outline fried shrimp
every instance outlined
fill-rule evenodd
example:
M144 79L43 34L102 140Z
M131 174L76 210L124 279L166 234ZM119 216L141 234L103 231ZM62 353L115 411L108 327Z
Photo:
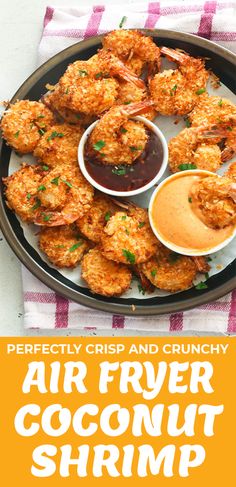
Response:
M40 185L38 189L38 207L35 213L34 222L39 225L52 226L67 225L82 217L89 209L92 203L94 191L93 187L85 179L78 168L73 168L65 170L61 168L55 168L44 176L40 182Z
M61 96L60 90L58 85L56 85L55 89L43 96L42 101L53 113L55 113L56 117L63 122L73 125L77 125L87 128L95 119L95 117L90 115L79 112L75 112L68 108L66 101L66 98Z
M128 212L118 212L110 218L104 229L104 233L101 240L101 250L104 256L110 260L134 265L140 263L145 262L155 254L158 244L158 242L151 229L149 222L147 211L141 208L135 208L137 207L128 209Z
M194 107L199 100L199 98L206 90L206 85L209 75L202 59L193 58L187 54L164 47L160 50L167 58L178 63L179 67L176 70L168 69L156 74L149 79L149 85L151 96L154 101L156 111L163 115L184 115L189 113Z
M33 152L43 134L53 123L54 118L52 112L41 102L25 100L20 100L15 103L10 105L8 109L4 112L1 122L1 126L3 137L6 140L7 144L20 153L24 154Z
M147 63L159 69L160 55L160 50L151 37L147 36L136 30L130 30L123 29L112 31L104 36L103 41L103 48L110 50L138 75L140 76L143 66Z
M209 176L193 184L190 195L195 206L198 215L206 225L212 228L223 228L226 226L236 223L236 184L232 182L232 180L225 177Z
M198 270L193 258L174 253L162 245L159 245L156 254L148 261L140 265L139 266L140 271L146 276L155 287L166 291L173 292L183 291L192 287L193 281L196 277Z
M47 165L52 168L62 166L65 168L78 165L77 156L78 145L84 130L78 126L71 126L65 123L63 124L53 125L42 137L34 151L34 155L40 163Z
M42 168L38 166L28 165L23 163L20 169L11 175L3 179L3 181L6 187L5 192L7 206L15 212L23 221L30 222L34 222L34 209L37 204L37 193L39 185L43 175Z
M47 256L50 262L51 262L59 268L73 268L80 262L85 252L89 250L90 246L88 241L84 240L78 233L78 230L72 225L68 225L51 228L43 228L39 235L39 247Z
M88 141L88 151L91 156L95 157L104 164L116 165L123 164L132 164L142 153L147 143L148 137L144 124L138 121L129 120L130 116L144 111L151 106L151 102L146 101L128 105L114 106L105 114L101 118L93 130Z
M118 97L116 103L118 105L128 105L131 103L135 103L144 101L149 99L149 95L148 91L146 87L139 87L132 83L125 81L119 81ZM152 105L145 113L145 118L152 120L156 117L157 113Z
M106 296L118 296L120 295L129 289L131 282L132 274L130 270L127 266L113 262L105 258L98 248L94 248L85 255L82 260L82 277L87 283L92 292Z
M222 153L220 148L217 144L217 142L224 139L228 134L227 127L223 127L218 130L215 128L211 130L211 126L208 131L207 126L203 126L197 128L193 127L185 129L169 141L169 167L172 172L177 172L180 170L188 169L188 166L191 165L190 169L195 168L216 172L222 163Z
M110 198L102 194L97 193L95 196L91 207L85 214L82 218L76 221L77 226L83 235L84 235L90 240L96 243L100 242L102 237L104 228L107 223L111 217L119 208L113 202Z
M216 125L220 128L220 124L231 117L231 115L233 119L236 115L236 105L226 98L222 98L218 96L209 96L206 94L200 97L199 101L193 110L188 116L189 121L192 127L197 127L201 125ZM236 135L229 130L229 131L225 138L224 143L224 147L222 151L221 157L223 162L229 160L233 156L236 151Z

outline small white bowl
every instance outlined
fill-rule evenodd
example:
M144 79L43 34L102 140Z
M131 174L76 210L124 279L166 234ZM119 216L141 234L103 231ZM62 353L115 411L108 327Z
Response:
M84 149L88 138L90 134L98 122L96 121L88 127L81 138L78 148L78 160L81 171L84 176L92 186L105 193L114 196L127 197L137 195L142 193L146 191L155 185L160 179L163 175L167 167L168 161L168 145L166 140L163 134L159 128L155 124L144 117L140 116L136 116L131 118L142 122L150 129L156 134L161 142L163 151L163 160L160 168L158 172L154 178L146 185L134 190L130 191L116 191L105 187L101 185L95 180L91 177L86 168L84 158Z
M222 249L228 245L232 241L236 235L236 227L230 236L222 242L216 246L206 250L207 251L196 250L183 248L170 242L163 237L163 235L158 232L153 221L152 214L153 204L156 198L156 196L160 191L164 185L168 184L169 181L178 177L188 174L216 176L221 177L221 176L215 173L205 170L201 170L195 169L193 170L188 170L181 172L176 173L168 177L160 183L153 193L150 199L148 213L149 211L149 219L153 232L160 242L168 248L173 251L180 254L190 256L202 256L211 254L216 252Z

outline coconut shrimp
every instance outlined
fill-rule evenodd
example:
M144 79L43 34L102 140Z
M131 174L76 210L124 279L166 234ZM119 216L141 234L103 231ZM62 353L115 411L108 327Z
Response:
M221 177L217 176L211 176L204 178L193 184L190 195L200 217L207 226L214 228L224 228L224 227L232 224L236 224L236 184L226 177Z
M76 168L78 164L77 159L78 144L83 133L83 129L78 126L73 126L63 123L65 124L60 124L54 125L47 130L41 138L34 152L34 155L39 162L52 168L61 166L66 167L75 166Z
M55 113L56 117L63 122L73 125L78 125L85 128L95 121L95 117L90 115L85 114L80 112L75 112L70 109L67 106L65 97L61 96L60 90L58 85L56 85L55 88L45 95L43 96L42 101L53 113Z
M127 266L109 260L104 257L98 248L94 248L85 255L82 261L82 277L87 283L92 292L106 296L118 296L128 290L131 284L132 274L130 270Z
M3 137L10 146L18 152L24 154L33 152L44 132L53 124L54 118L52 112L40 102L25 100L20 100L15 103L10 105L8 109L4 113L1 122L1 126Z
M147 101L128 105L114 106L105 114L101 118L93 130L88 141L88 152L104 164L116 165L123 164L132 164L142 153L147 143L148 137L144 124L139 121L129 120L130 116L143 112L151 107L153 102Z
M74 225L64 225L66 226L53 227L51 228L47 227L42 229L39 235L39 247L47 256L50 262L51 262L59 268L74 268L81 260L86 251L91 247L88 241L82 238L78 233L78 231Z
M164 47L160 50L167 58L178 63L178 69L168 69L156 74L152 77L149 78L149 85L151 97L154 101L154 104L156 111L163 115L184 115L189 113L194 107L203 93L206 91L206 85L209 74L205 68L204 60L191 57L187 54Z
M201 125L216 125L220 126L221 121L223 123L228 118L236 116L236 105L229 100L225 98L221 98L220 96L209 96L206 94L200 97L199 101L193 110L188 116L189 121L192 127L197 127ZM224 141L224 148L221 157L223 162L229 160L234 154L236 150L235 133L232 133L229 131L227 136Z
M101 241L101 251L106 258L114 261L133 265L144 262L151 258L155 254L158 244L158 242L151 229L149 222L147 211L141 208L133 207L130 207L127 212L120 211L111 217L105 226Z
M75 112L83 113L91 116L100 114L109 109L114 103L118 95L118 88L119 84L115 76L128 81L136 82L140 87L143 82L136 77L133 72L126 67L120 60L110 53L102 53L97 55L92 60L84 61L76 61L68 67L64 75L60 78L59 83L61 102L70 109Z
M169 167L172 172L177 172L180 170L195 168L207 170L214 172L217 171L222 163L222 151L217 144L219 141L224 139L228 134L228 124L231 125L231 120L218 128L216 127L210 127L204 126L196 128L194 127L184 129L176 136L169 141Z
M82 218L76 221L76 225L83 235L84 235L90 240L96 243L99 243L103 234L104 227L115 212L119 210L118 206L113 202L111 198L99 193L98 192L95 196L91 207L85 214Z
M147 63L153 67L151 68L159 69L160 57L160 50L151 37L147 36L136 30L125 30L115 30L105 35L102 42L103 44L103 48L111 51L139 76L140 75L145 64Z
M135 103L147 100L149 99L149 94L146 86L142 87L137 87L134 83L130 83L126 81L119 81L118 97L115 104L120 105L124 105L122 104L128 105L131 103ZM145 118L152 120L156 117L157 113L152 105L145 113Z
M51 226L67 225L82 217L89 209L92 203L94 191L92 186L85 179L78 168L65 169L61 168L55 168L47 173L41 180L37 195L38 206L35 210L34 223L40 225Z
M171 292L178 292L186 290L192 287L194 279L196 278L198 271L197 266L193 258L181 255L171 251L162 245L159 245L156 254L148 261L140 265L139 266L140 271L147 277L154 286L160 289ZM209 270L209 266L207 265L203 268Z
M17 214L23 221L30 222L34 222L34 210L37 205L37 198L38 188L44 174L40 166L33 166L23 163L20 169L11 175L3 179L6 188L5 193L7 206Z

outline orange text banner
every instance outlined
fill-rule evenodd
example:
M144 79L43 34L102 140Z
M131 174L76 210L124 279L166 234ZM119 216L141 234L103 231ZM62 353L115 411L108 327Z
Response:
M0 369L1 391L0 414L1 448L1 483L8 486L21 485L25 487L40 486L104 486L112 484L116 486L131 486L134 481L136 486L172 486L227 485L231 485L235 476L236 396L235 390L236 342L234 338L205 337L167 338L158 337L146 338L79 338L11 338L0 338Z

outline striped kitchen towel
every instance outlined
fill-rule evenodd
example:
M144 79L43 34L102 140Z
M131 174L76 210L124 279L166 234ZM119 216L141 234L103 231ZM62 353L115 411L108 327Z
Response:
M236 31L235 27L236 9L236 1L197 1L187 0L177 1L166 0L159 2L128 3L124 5L98 5L91 7L47 7L45 16L42 36L39 47L39 65L58 52L71 45L96 34L101 34L118 27L123 18L124 28L161 28L170 29L192 33L214 41L235 52L236 48ZM77 304L59 296L49 289L23 268L23 282L25 311L24 322L26 328L57 329L67 328L108 329L116 328L158 332L159 331L186 331L236 333L236 290L216 302L212 302L189 311L167 315L148 317L119 316L92 310Z

